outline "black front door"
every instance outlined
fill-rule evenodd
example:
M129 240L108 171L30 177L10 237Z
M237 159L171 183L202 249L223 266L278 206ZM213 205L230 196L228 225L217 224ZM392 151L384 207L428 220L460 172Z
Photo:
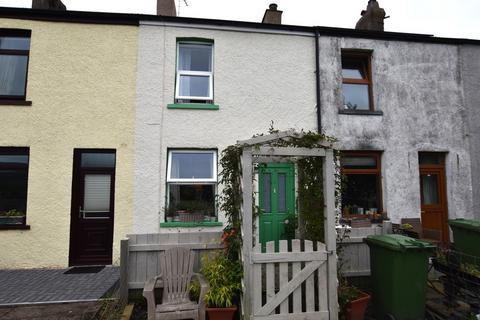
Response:
M72 190L71 225L70 232L70 244L69 265L103 265L112 263L113 224L114 220L115 155L115 150L107 149L75 149L74 154L74 164Z

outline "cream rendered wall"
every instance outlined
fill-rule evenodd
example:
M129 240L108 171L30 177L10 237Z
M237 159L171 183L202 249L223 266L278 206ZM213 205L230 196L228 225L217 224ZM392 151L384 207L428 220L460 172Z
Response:
M254 134L267 131L272 120L276 129L284 130L290 128L316 130L315 69L314 35L282 34L236 31L153 25L140 25L135 136L134 233L159 232L178 232L199 231L193 228L171 229L159 228L159 223L163 221L165 201L167 154L167 148L217 148L220 154L223 149L241 139L248 139ZM214 103L219 105L219 111L167 109L167 104L174 103L175 66L177 37L200 37L214 40ZM224 216L220 212L219 220L224 222Z
M63 267L68 266L70 226L70 212L74 148L113 148L117 150L115 200L114 247L113 261L119 261L119 241L131 230L132 216L133 138L136 62L138 28L133 26L76 24L7 19L0 19L0 27L28 29L32 30L30 57L28 72L27 99L32 101L32 107L0 106L0 117L2 121L2 131L0 135L0 146L30 146L30 156L27 207L27 223L32 228L26 231L0 230L0 268L37 267Z

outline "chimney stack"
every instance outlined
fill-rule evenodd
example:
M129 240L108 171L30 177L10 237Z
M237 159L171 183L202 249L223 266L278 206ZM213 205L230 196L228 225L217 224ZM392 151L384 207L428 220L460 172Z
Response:
M384 19L386 18L386 14L384 9L379 7L378 1L374 0L369 0L367 7L367 9L362 11L361 14L362 17L360 18L355 27L355 29L363 30L384 31Z
M157 0L157 15L162 16L176 16L176 9L174 0Z
M62 2L61 0L32 0L32 9L38 9L53 10L66 11L66 7Z
M269 9L266 10L262 20L262 23L271 24L281 24L281 18L283 11L278 11L277 8L277 4L273 3L269 5Z

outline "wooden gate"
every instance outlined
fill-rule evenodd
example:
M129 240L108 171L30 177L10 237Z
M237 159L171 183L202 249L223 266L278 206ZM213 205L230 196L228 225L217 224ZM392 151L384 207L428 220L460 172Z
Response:
M274 241L268 242L266 246L266 253L261 253L261 245L255 245L252 255L253 269L253 279L254 285L252 301L252 319L272 320L277 319L313 319L317 320L329 319L328 302L327 267L326 261L328 256L324 244L318 242L314 248L312 241L292 240L290 249L287 240L281 240L279 244L279 252L275 252Z

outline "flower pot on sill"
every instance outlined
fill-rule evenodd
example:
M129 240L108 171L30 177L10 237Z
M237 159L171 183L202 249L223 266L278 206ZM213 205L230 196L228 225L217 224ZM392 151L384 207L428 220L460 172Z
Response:
M363 320L368 303L370 299L370 295L366 293L362 292L360 292L360 297L355 300L350 301L347 305L346 308L346 320Z
M236 307L232 307L230 308L206 308L209 320L232 320L235 313L237 309Z

